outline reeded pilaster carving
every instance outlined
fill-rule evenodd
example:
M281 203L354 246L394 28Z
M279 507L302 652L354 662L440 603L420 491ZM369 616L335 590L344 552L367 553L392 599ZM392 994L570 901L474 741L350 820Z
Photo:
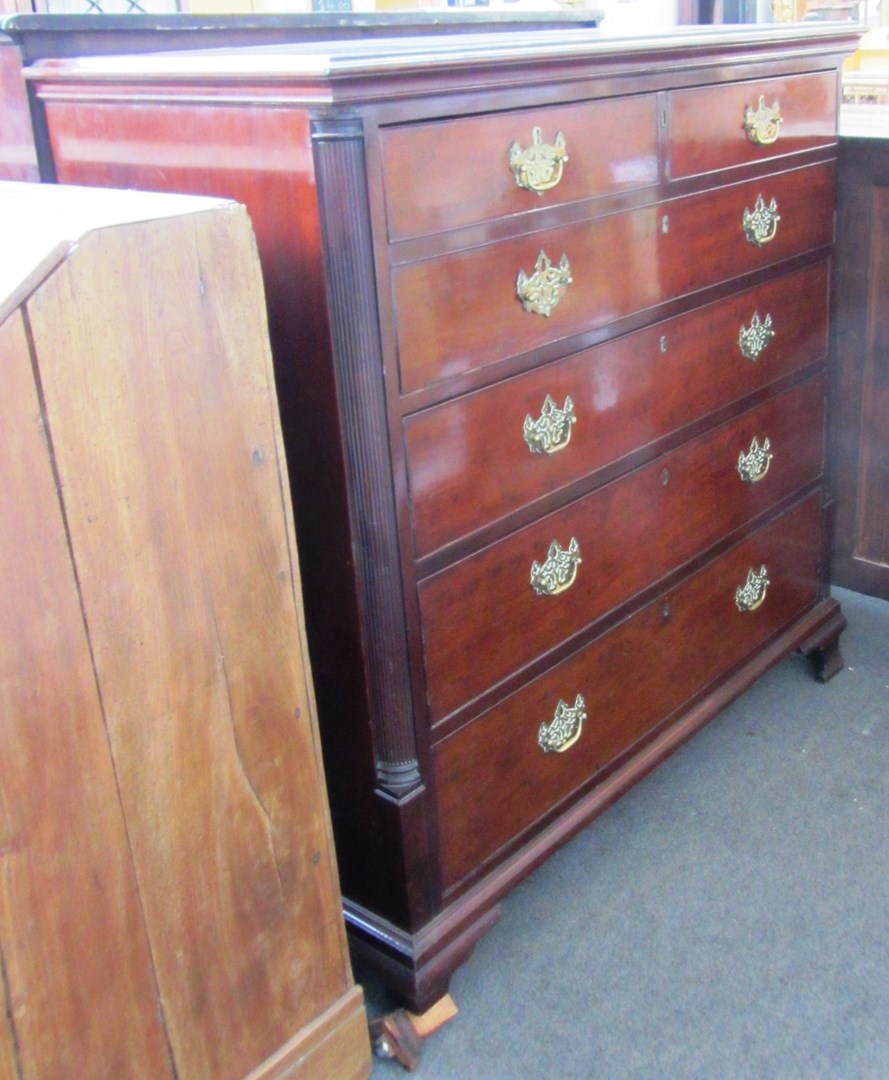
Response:
M364 637L363 648L379 787L398 799L421 784L415 741L394 492L392 482L381 343L379 331L362 128L360 119L346 116L313 121L312 136L319 199L325 224L324 251L333 353L349 475L350 528Z

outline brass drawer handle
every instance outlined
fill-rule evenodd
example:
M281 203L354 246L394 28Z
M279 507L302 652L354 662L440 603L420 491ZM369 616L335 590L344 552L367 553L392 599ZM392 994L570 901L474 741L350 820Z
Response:
M543 596L554 596L566 591L574 583L581 558L577 539L572 537L567 549L563 549L557 541L553 540L549 546L547 560L541 565L535 560L532 564L530 574L530 583L536 594Z
M547 144L542 141L542 132L540 127L534 127L532 131L532 143L527 149L523 149L518 142L513 142L509 149L509 165L513 173L517 186L538 194L545 192L557 186L563 175L564 163L568 161L565 136L561 131L557 133L554 144Z
M765 146L775 143L779 135L779 128L783 120L780 114L780 102L776 99L771 107L766 106L764 96L760 95L758 105L755 110L749 106L745 106L745 129L749 140L756 145Z
M520 269L516 282L517 295L526 311L549 317L561 300L567 287L573 280L567 256L563 254L558 266L554 266L544 252L540 250L533 274L529 277Z
M757 199L753 210L744 209L742 219L742 226L747 240L761 247L770 242L775 238L780 217L776 199L772 198L767 207L761 193Z
M735 596L735 604L740 612L751 612L757 609L764 601L769 583L767 568L763 565L758 573L753 568L749 570L745 585L736 589Z
M553 719L549 724L545 723L541 724L538 734L538 743L544 753L562 753L576 743L580 736L583 723L586 718L585 701L583 695L577 694L573 708L560 698L555 710Z
M551 396L547 394L538 419L534 420L530 414L526 416L523 429L524 439L531 453L553 454L567 447L571 437L571 429L577 420L571 396L567 396L563 408L559 409Z
M756 361L775 333L771 316L768 312L764 320L760 320L759 313L755 312L751 320L749 328L741 326L739 333L738 342L742 355L749 360Z
M737 469L741 479L745 482L752 484L761 481L767 474L773 457L769 437L765 438L761 446L755 436L746 455L743 451L739 456Z

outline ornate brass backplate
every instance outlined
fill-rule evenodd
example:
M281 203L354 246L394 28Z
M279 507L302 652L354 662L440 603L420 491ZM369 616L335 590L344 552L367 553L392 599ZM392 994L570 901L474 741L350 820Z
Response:
M538 419L534 420L529 413L525 418L523 431L524 439L531 453L553 454L565 448L570 440L572 427L577 421L571 396L567 396L563 407L559 409L551 396L547 394Z
M742 325L739 332L738 342L742 355L749 360L756 361L775 333L771 316L768 312L764 320L760 320L759 313L755 312L751 320L750 327L746 328Z
M783 120L780 114L780 102L776 99L771 107L765 105L764 96L760 95L757 109L746 105L745 112L745 129L749 140L755 144L763 146L773 144L779 136L779 128Z
M541 565L535 560L532 564L530 574L530 583L536 594L543 596L554 596L567 590L574 582L581 559L577 538L572 537L567 549L563 549L557 541L553 540L549 547L547 560Z
M529 277L521 269L517 275L516 286L517 295L526 311L549 317L562 298L567 287L573 280L567 256L563 254L557 267L553 265L542 249L538 256L533 274Z
M753 437L748 453L740 453L738 461L738 472L742 480L747 483L756 483L760 481L766 476L773 458L770 441L767 436L760 447L757 437Z
M767 568L763 565L758 573L753 568L749 570L745 585L737 588L735 594L735 604L740 612L751 612L757 609L764 601L769 583Z
M517 186L538 194L545 192L557 186L563 175L564 163L568 161L565 136L562 132L557 132L554 144L547 144L542 141L542 132L540 127L534 127L532 131L532 143L527 149L523 149L518 142L513 142L509 149L509 165L513 173Z
M773 240L776 234L780 216L777 212L778 208L776 199L772 198L767 206L761 193L757 199L753 210L744 209L742 219L742 226L747 240L761 247Z
M579 739L586 716L584 696L577 694L573 708L560 698L551 722L541 724L538 734L538 743L544 753L560 753L566 751Z

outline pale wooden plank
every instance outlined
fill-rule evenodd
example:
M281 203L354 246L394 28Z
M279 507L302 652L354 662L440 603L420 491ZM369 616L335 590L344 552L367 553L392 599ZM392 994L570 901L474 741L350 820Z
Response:
M91 233L29 306L84 601L144 910L179 1074L238 1077L268 1057L319 1011L333 1003L346 985L348 965L313 727L314 708L302 667L302 643L286 517L288 508L254 243L246 214L232 210Z
M134 875L57 492L51 469L22 318L17 313L0 326L3 392L0 396L0 428L4 435L4 461L0 476L0 635L0 728L3 780L0 790L0 929L9 1008L20 1076L162 1077L171 1074Z

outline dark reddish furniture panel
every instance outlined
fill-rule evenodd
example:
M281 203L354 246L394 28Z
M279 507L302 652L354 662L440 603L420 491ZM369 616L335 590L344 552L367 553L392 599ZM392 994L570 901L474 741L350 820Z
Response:
M394 127L382 134L383 169L389 236L394 241L489 219L656 185L658 178L657 141L657 96L643 96L515 111L477 117ZM515 145L526 151L533 146L533 129L539 128L541 142L553 148L559 134L564 136L564 161L557 167L558 182L549 190L538 192L519 187L510 165L510 148Z
M714 674L702 662L698 683L674 713L652 720L651 744L610 763L592 785L569 778L522 823L442 821L435 746L474 728L474 720L644 608L810 492L816 505L805 544L820 552L830 501L821 483L826 266L833 238L834 148L817 135L785 156L782 150L677 181L668 174L669 118L656 110L658 154L651 157L651 104L668 108L670 92L792 79L815 72L831 82L858 34L850 28L823 25L681 34L616 42L582 31L452 38L450 42L370 41L202 55L46 62L30 72L48 120L57 165L65 181L184 186L244 200L256 225L266 282L282 419L288 439L313 662L347 918L354 947L417 1012L431 1005L494 917L501 895L777 660L800 647L826 678L842 665L836 643L844 621L822 578L773 636L738 646L739 665ZM498 475L476 481L491 442L459 427L531 414L524 387L542 391L549 374L581 370L588 402L599 364L597 446L576 473L567 454L585 446L582 427L540 488L492 454ZM561 183L542 197L516 189L508 171L483 191L476 162L507 162L514 118L527 117L567 117L583 105L605 121L606 144L571 151ZM566 594L531 598L550 611L540 626L512 618L513 586L530 591L530 563L547 556L551 523L575 515L583 537L587 609ZM548 317L524 311L516 293L518 271L532 273L541 249L556 262L566 253L574 280ZM776 331L765 352L736 378L722 364L760 303ZM765 480L748 490L735 468L754 435L774 439L775 459ZM744 238L743 217L760 199L781 216L776 235L759 246ZM440 132L461 190L447 191L446 169L414 167L412 158L438 152ZM490 839L472 868L449 839L476 827ZM457 151L466 133L497 132L468 162ZM768 431L746 430L746 418L774 410ZM781 309L765 302L772 284L782 296ZM715 450L728 430L745 438ZM626 122L618 140L609 135L619 114ZM542 543L515 553L531 533ZM724 613L724 596L706 601ZM479 649L474 627L487 629Z
M818 593L819 551L816 541L820 499L812 497L611 631L435 747L436 792L441 824L443 879L451 888L568 793L589 782L634 746L706 683L734 665L813 603ZM576 744L561 753L543 753L538 741L540 725L551 721L559 700L572 706L578 693L584 698L586 717ZM749 570L765 565L769 573L768 602L754 612L739 612L733 600L736 588L744 584ZM645 678L639 678L639 665L644 656Z
M636 210L606 216L396 268L393 273L402 390L409 391L599 328L614 320L767 266L792 255L833 242L834 166L828 163L797 171L785 172ZM571 280L548 315L526 310L517 295L517 274L532 275L541 252L556 266L567 255ZM775 205L779 219L773 238L761 245L746 240L743 225L745 211L754 214L759 199L768 207Z
M461 561L419 584L426 661L427 693L432 721L438 721L500 680L522 668L632 595L656 582L735 529L820 476L823 466L823 379L819 376L585 497ZM573 539L578 543L580 559L572 585L557 595L540 595L531 585L532 564L544 565L553 540L566 550ZM766 475L756 483L743 482L738 472L738 455L747 453L754 438L771 443L775 457Z
M836 80L832 73L820 72L783 79L769 79L672 92L669 96L669 166L671 179L675 179L739 165L756 163L814 148L834 145L836 140L837 98ZM770 110L776 105L780 121L774 141L763 145L752 141L744 130L748 109L757 112L761 96L765 107Z
M827 350L827 263L821 263L482 390L455 399L407 418L404 425L416 554L421 557L576 481L642 447L656 447L661 439L693 421L824 358ZM523 436L526 418L538 419L548 395L561 410L570 397L575 418L567 445L554 453L532 453ZM751 327L754 317L770 321L774 333L755 360L742 356L738 332Z
M889 288L889 140L878 138L845 138L840 141L839 196L835 266L835 321L833 335L833 394L835 406L831 428L831 474L837 498L831 579L839 585L889 599L889 352L889 312L885 301Z

